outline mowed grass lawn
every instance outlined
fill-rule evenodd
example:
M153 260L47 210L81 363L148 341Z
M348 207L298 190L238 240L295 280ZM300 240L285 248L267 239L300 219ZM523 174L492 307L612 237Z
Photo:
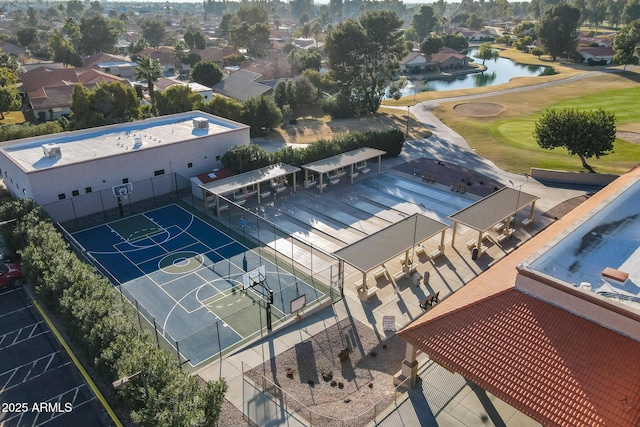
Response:
M487 102L501 104L505 109L494 117L470 118L456 112L454 103L443 104L434 111L446 123L462 135L479 154L495 162L499 167L512 172L520 173L529 172L531 167L586 172L577 156L569 156L565 149L544 150L539 147L533 136L534 125L546 108L556 108L603 109L616 115L617 129L638 132L640 128L640 111L637 100L640 96L640 76L636 73L628 71L622 74L602 74L559 85L533 89L526 92L494 96L474 100L469 102ZM640 145L617 138L615 142L613 152L600 158L591 158L586 161L599 173L623 173L640 163Z

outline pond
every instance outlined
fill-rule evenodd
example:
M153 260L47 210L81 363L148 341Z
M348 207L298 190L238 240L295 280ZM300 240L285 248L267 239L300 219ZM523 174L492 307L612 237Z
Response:
M515 77L522 77L539 76L543 74L548 67L520 64L506 58L499 57L496 61L490 60L485 60L485 65L488 69L483 73L474 73L457 76L439 80L431 80L427 81L415 80L409 82L402 92L402 96L408 96L417 92L432 91L443 91L496 85L506 83ZM478 51L477 49L473 49L468 52L468 56L473 58L477 63L481 64L483 60L474 58Z

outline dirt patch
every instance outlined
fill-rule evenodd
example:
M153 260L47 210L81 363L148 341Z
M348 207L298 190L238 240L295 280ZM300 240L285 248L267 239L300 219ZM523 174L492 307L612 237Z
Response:
M344 119L329 120L318 108L308 108L297 115L297 124L288 124L282 128L276 129L263 139L270 141L292 144L309 144L321 139L331 139L341 134L353 132L383 131L392 128L400 129L404 132L408 131L408 139L419 139L429 137L432 133L411 115L409 115L407 124L407 109L380 108L378 112L367 116Z
M627 131L617 131L616 136L616 137L634 144L639 144L640 146L640 133Z
M555 219L560 219L572 210L582 203L588 199L591 195L588 194L575 197L559 204L554 207L543 214L545 216Z
M457 113L471 117L476 117L480 118L485 117L491 117L495 116L501 112L506 108L499 104L494 103L482 102L475 102L473 103L465 103L454 105L453 110Z
M484 197L503 187L503 185L496 181L472 170L454 164L439 160L422 158L413 160L394 167L394 169L408 174L420 177L434 178L435 182L449 187L455 184L462 186L469 193Z
M353 319L346 319L286 351L246 373L253 380L261 384L263 375L268 379L267 384L276 384L287 393L287 407L308 419L308 410L303 407L313 410L315 425L331 424L331 420L347 420L365 414L357 425L364 425L374 417L374 405L378 411L390 404L393 398L393 375L399 371L404 357L406 343L395 334L384 341L369 327ZM268 391L282 399L282 393L273 386L267 386ZM349 357L341 362L341 357Z

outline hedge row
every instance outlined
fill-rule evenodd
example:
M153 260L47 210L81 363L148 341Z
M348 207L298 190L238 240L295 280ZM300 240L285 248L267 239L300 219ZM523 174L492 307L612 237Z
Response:
M393 128L386 131L372 131L363 133L357 132L340 135L330 140L321 139L303 148L293 148L288 146L274 152L269 153L261 147L254 144L234 147L227 152L222 158L223 166L234 169L238 174L280 162L297 167L342 153L365 147L379 149L386 152L385 157L396 157L401 153L405 138L404 132Z
M145 372L146 388L141 376L115 391L114 404L129 412L132 420L142 426L175 426L216 425L226 388L224 378L201 389L196 379L181 370L178 361L167 352L158 348L154 338L148 332L137 329L137 315L134 309L107 280L96 272L93 267L81 261L73 252L42 209L31 200L7 202L0 206L0 221L18 219L1 228L8 248L21 256L22 269L28 281L34 288L39 299L60 318L68 334L106 384L140 371Z

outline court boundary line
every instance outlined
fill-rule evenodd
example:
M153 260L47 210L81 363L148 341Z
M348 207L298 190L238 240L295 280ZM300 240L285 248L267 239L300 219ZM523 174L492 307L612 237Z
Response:
M109 225L115 222L129 219L124 218L82 230L84 231L105 226L119 237L120 241L113 244L114 251L87 251L98 264L121 285L126 285L137 279L122 283L114 277L112 272L99 262L93 255L120 255L138 270L149 282L157 287L172 301L173 305L162 320L162 334L165 339L173 338L166 329L170 317L177 307L183 310L185 314L192 314L204 308L216 320L212 324L196 330L182 339L189 337L207 327L213 326L217 322L221 322L241 339L218 351L227 349L247 338L239 333L229 325L204 303L198 294L200 290L209 287L224 299L229 296L215 285L219 280L231 284L231 289L241 282L237 278L241 273L222 276L215 272L219 277L212 280L206 278L200 273L206 269L211 270L220 263L228 263L240 272L245 270L230 259L231 257L223 256L218 250L236 244L241 246L243 252L250 252L258 257L260 264L270 268L266 272L271 276L278 276L278 284L283 284L279 277L283 275L299 280L295 274L279 266L207 221L176 203L172 203L139 214L160 228L158 233L143 237L148 238L155 244L144 246L136 246ZM184 273L168 273L158 267L165 274L174 274L179 276L161 284L139 266L143 264L158 258L158 263L168 255L179 252L197 244L208 250L197 254L201 255L214 254L219 260L214 262L209 266L204 263L197 269ZM184 228L177 224L172 224L166 227L148 215L154 212L160 212L169 208L177 208L190 218ZM167 285L171 284L193 273L203 282L178 298L163 288ZM214 248L188 230L196 223L196 218L208 230L212 230L229 241ZM127 254L150 249L156 246L160 246L164 253L137 263L132 260ZM183 235L187 236L194 241L187 245L169 251L162 245ZM301 284L315 297L312 301L318 301L328 295L302 279ZM200 306L192 310L188 310L181 302L195 292L195 300ZM162 233L167 233L169 237L163 241L155 242L151 237L156 236ZM272 309L277 311L284 319L288 314L275 304L271 304ZM124 243L133 248L122 250L115 246ZM278 293L282 294L283 290L295 285L287 282L286 288L279 287ZM266 301L259 293L251 291L259 300ZM170 236L173 229L177 230L176 236ZM283 303L283 309L286 309L284 300L280 299ZM208 298L216 298L215 294ZM215 356L215 352L208 357ZM258 329L252 333L258 333Z

